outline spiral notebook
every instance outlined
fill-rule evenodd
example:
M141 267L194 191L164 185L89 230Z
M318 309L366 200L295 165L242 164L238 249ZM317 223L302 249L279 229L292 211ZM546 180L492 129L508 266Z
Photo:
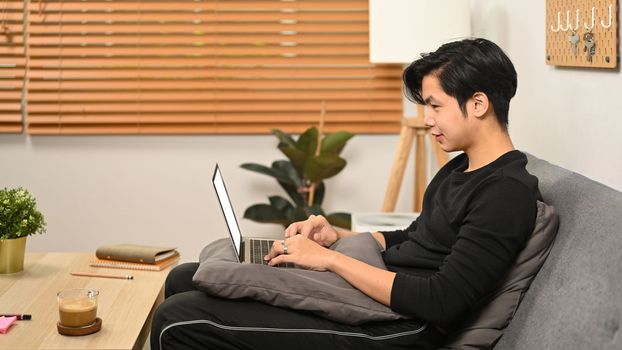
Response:
M88 264L92 267L116 268L119 269L147 270L152 271L159 271L177 263L180 258L178 252L176 255L152 264L150 263L139 263L123 261L102 259L97 259Z

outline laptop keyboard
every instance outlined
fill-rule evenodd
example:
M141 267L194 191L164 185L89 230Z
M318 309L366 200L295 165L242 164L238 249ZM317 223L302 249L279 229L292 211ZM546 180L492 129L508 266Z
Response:
M250 255L251 259L251 263L256 264L262 264L267 265L267 261L264 260L263 257L268 254L275 240L265 240L251 239L251 250Z
M268 265L268 261L264 260L263 257L269 253L274 242L274 240L250 239L250 246L251 250L250 253L250 257L251 263L256 264ZM285 264L281 264L275 266L277 267L295 267L295 265L290 263Z

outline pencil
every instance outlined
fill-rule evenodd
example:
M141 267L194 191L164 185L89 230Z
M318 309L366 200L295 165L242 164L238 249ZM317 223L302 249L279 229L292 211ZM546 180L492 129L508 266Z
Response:
M117 279L121 279L132 280L134 277L131 275L111 275L103 274L85 273L71 272L70 274L74 276L91 277L110 278Z
M29 314L0 314L0 317L16 317L17 320L31 320L32 318L33 317Z

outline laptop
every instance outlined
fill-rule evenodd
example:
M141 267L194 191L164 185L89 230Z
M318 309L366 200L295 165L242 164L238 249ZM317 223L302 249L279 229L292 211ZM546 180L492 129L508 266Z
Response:
M275 239L263 238L246 238L242 236L228 193L220 170L218 164L216 165L212 179L213 185L231 237L233 248L240 263L262 264L267 266L267 262L263 258L270 250ZM279 266L280 267L293 267L293 265L289 266Z

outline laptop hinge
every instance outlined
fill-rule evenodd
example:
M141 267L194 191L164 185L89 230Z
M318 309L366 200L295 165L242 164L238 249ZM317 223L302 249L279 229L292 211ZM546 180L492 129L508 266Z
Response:
M240 262L244 262L245 252L245 242L246 244L245 240L242 240L240 246L240 252L238 257L238 261Z

